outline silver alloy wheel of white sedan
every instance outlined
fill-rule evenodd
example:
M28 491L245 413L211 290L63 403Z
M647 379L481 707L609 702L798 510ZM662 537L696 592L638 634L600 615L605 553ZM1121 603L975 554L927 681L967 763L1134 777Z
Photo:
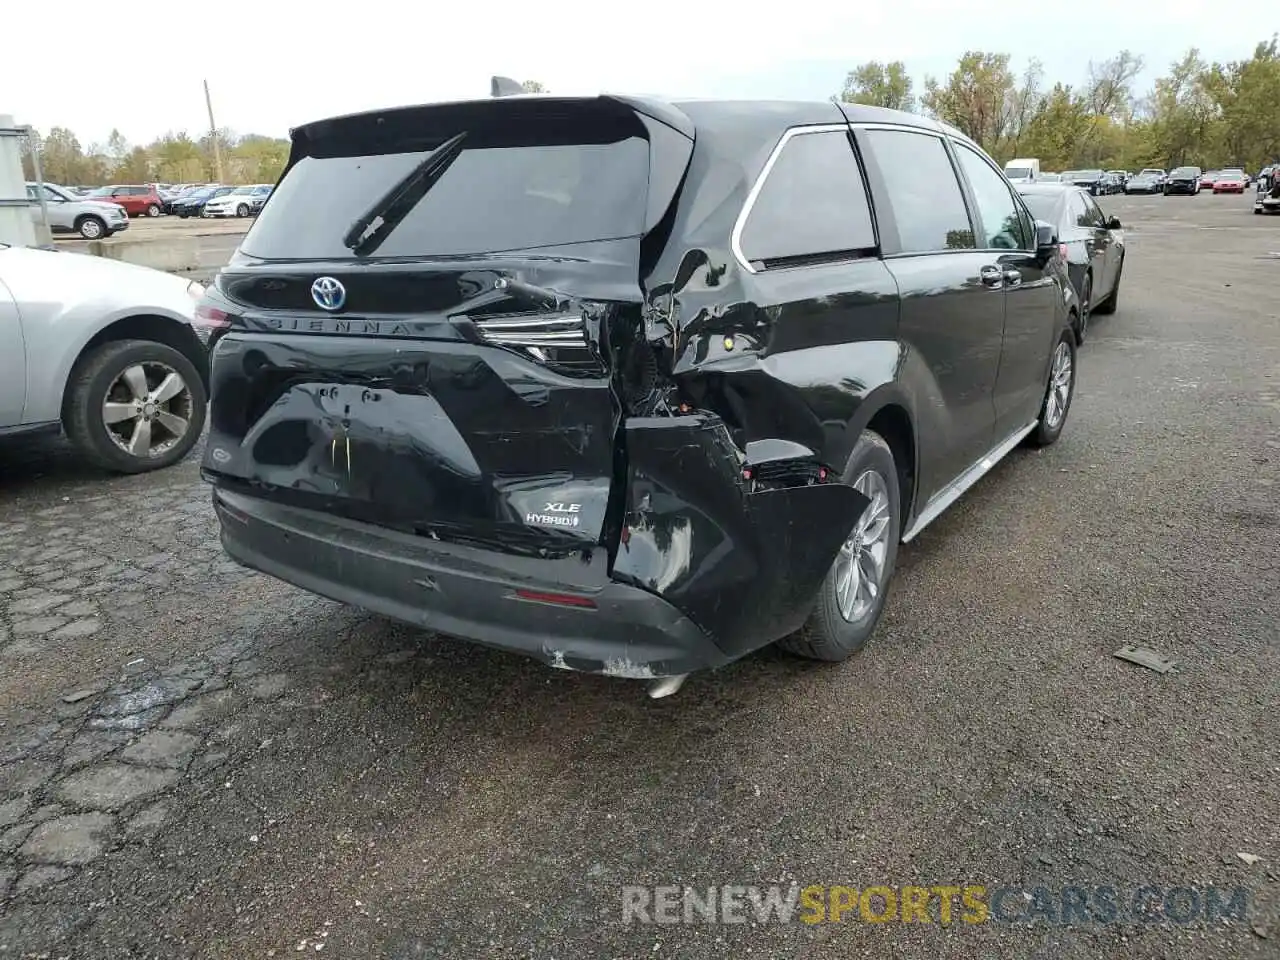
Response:
M130 365L112 382L102 405L103 421L112 440L125 452L141 459L160 457L182 441L191 428L193 401L190 389L181 375L166 364L155 360Z

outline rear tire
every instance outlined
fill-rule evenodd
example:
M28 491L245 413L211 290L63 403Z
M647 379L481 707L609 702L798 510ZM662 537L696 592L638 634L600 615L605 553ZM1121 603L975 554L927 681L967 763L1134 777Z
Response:
M778 641L780 647L803 658L840 663L861 649L870 638L882 614L895 565L901 529L902 512L897 469L890 446L878 433L864 430L851 454L844 473L844 482L873 490L877 495L850 530L850 542L864 545L874 536L875 545L858 552L842 546L819 590L813 611L803 629ZM865 594L856 589L860 583L874 583L874 597L865 603ZM856 594L853 607L848 602L849 592ZM874 575L863 579L868 570Z
M137 474L170 466L184 458L200 438L204 428L207 410L207 394L197 370L181 352L165 344L144 340L121 340L103 344L79 360L67 384L63 413L64 428L71 442L86 459L104 469L120 473ZM126 370L143 365L174 372L182 379L187 395L163 403L164 410L183 416L187 424L185 431L170 445L153 455L141 456L130 453L114 439L105 417L104 403ZM151 437L170 436L157 430Z
M162 213L161 209L158 205L152 204L147 207L146 213L148 217L158 217Z
M1064 332L1057 343L1050 361L1045 394L1036 428L1028 437L1028 443L1035 447L1047 447L1058 440L1065 425L1073 398L1076 378L1076 360L1077 354L1073 335L1069 332Z
M248 206L244 204L237 205L236 216L243 219L249 215L249 210Z

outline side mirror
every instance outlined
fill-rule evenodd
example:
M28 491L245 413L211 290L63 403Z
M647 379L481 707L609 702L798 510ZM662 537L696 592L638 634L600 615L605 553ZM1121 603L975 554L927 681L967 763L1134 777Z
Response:
M1122 228L1121 221L1115 216L1111 216L1107 222L1107 230L1117 230Z
M1036 244L1037 254L1048 255L1056 251L1059 241L1056 228L1048 222L1036 220Z

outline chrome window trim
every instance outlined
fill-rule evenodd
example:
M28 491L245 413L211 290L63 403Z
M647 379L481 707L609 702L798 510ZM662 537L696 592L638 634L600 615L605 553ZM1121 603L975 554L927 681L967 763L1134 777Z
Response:
M758 273L745 256L741 247L741 238L745 225L769 175L787 144L796 136L824 133L850 133L849 123L837 123L790 127L784 132L770 154L750 190L736 220L731 234L730 247L735 258L743 269L753 275ZM857 160L853 156L851 147L851 159Z

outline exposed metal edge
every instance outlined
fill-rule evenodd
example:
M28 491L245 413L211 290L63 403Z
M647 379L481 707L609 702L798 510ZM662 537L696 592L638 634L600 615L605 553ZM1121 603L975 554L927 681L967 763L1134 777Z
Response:
M939 516L980 479L984 476L1039 425L1038 418L1012 434L959 476L931 501L912 526L901 538L902 543L909 542Z
M836 132L847 133L851 127L846 123L791 127L784 132L770 154L750 190L734 225L730 240L730 246L735 258L743 269L752 274L757 273L743 253L741 247L741 236L746 222L764 184L786 144L794 137L799 135Z

